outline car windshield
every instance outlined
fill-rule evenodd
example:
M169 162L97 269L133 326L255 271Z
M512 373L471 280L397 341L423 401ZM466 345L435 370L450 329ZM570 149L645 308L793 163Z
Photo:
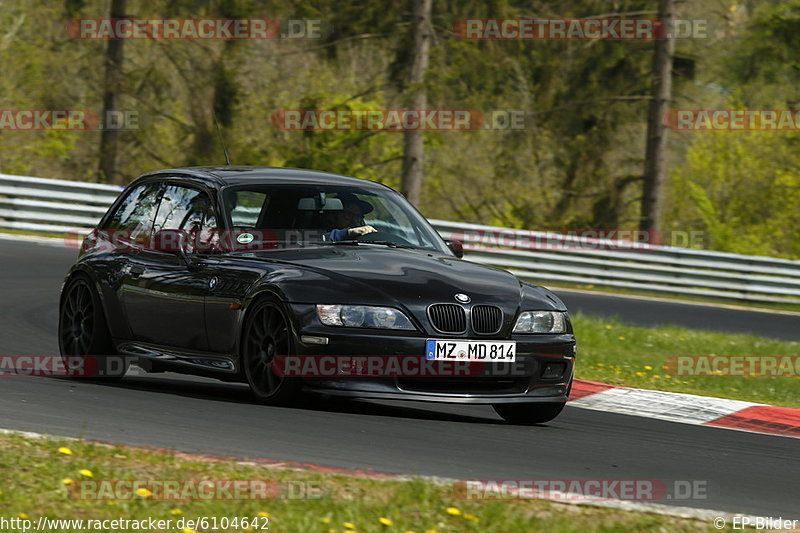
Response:
M328 245L374 245L415 248L447 253L447 247L438 234L422 216L398 193L389 189L360 188L349 186L317 185L254 184L228 187L223 190L223 212L238 244L248 244L247 248L251 249L261 243L265 244L264 248L286 248Z

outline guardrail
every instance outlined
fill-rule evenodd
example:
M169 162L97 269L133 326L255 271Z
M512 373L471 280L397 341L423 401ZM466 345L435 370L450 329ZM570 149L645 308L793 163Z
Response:
M79 228L90 228L94 226L124 187L120 186L41 178L0 174L0 227L29 231L72 232Z
M667 246L643 247L631 242L629 248L619 241L583 238L556 233L522 230L439 220L429 220L444 238L458 237L466 243L465 259L502 268L531 281L607 286L666 293L726 298L734 300L800 304L800 261ZM29 231L66 232L86 231L94 225L124 187L117 186L0 174L0 227ZM534 245L512 248L486 243L488 234L496 237L511 236L514 242L528 242Z

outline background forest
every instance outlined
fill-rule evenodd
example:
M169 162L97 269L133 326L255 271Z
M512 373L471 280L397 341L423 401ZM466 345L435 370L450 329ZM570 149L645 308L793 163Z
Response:
M384 109L407 107L409 56L412 37L412 3L405 1L344 0L262 1L127 0L126 14L133 17L266 17L274 19L320 19L329 30L322 39L211 41L125 40L117 108L138 113L138 128L120 132L114 175L99 170L101 131L0 131L0 169L1 173L125 184L141 173L159 168L225 163L213 118L216 113L233 164L312 168L377 180L399 188L403 162L403 133L387 131L287 131L274 127L270 118L277 110L305 108ZM460 39L453 30L459 18L515 17L574 18L602 16L657 17L657 0L473 1L433 0L431 22L430 62L424 84L430 109L524 110L525 129L424 133L424 179L418 207L428 217L533 229L636 228L639 223L648 110L652 81L654 41L481 41ZM800 258L800 136L799 132L669 132L662 230L703 231L699 247L743 253ZM671 108L800 109L800 0L780 1L688 0L677 3L677 18L707 20L707 38L676 39ZM65 29L70 19L109 17L110 0L1 0L0 9L0 109L103 109L107 41L72 39Z

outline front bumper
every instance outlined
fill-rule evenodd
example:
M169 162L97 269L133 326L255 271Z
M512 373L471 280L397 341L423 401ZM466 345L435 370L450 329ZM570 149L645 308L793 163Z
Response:
M471 404L552 403L566 402L573 376L576 346L573 334L557 335L518 335L511 338L517 342L517 363L459 363L471 365L469 372L439 373L429 375L400 373L391 375L369 374L355 377L349 372L301 376L306 390L338 396L391 400L403 400ZM366 358L388 359L394 357L419 358L419 367L425 363L425 343L427 338L457 338L439 335L426 336L420 332L363 330L358 328L334 328L319 325L301 328L297 331L296 352L297 357ZM305 337L327 338L327 344L311 344L300 340ZM472 336L469 340L501 340ZM544 376L545 370L549 371L550 376Z

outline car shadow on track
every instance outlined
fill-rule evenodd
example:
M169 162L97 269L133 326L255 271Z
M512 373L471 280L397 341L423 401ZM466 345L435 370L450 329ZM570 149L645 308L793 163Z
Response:
M263 405L264 409L295 409L324 412L366 415L427 420L506 425L500 418L493 419L491 414L480 416L441 411L441 404L422 404L416 402L401 406L362 400L340 398L315 394L306 394L300 404L286 407L270 406ZM93 384L110 387L144 391L152 393L168 394L211 401L219 401L239 404L262 405L251 396L248 385L173 374L138 374L128 375L120 381L110 381L92 380Z

